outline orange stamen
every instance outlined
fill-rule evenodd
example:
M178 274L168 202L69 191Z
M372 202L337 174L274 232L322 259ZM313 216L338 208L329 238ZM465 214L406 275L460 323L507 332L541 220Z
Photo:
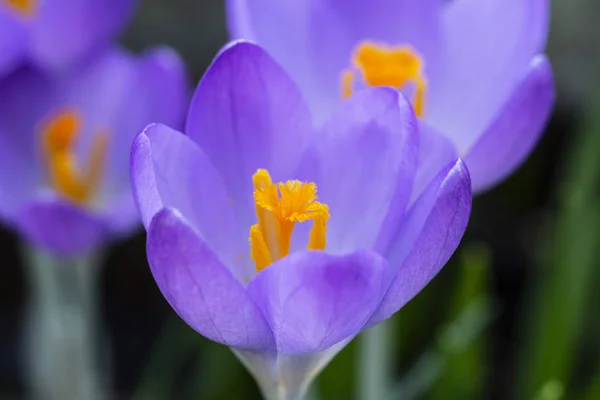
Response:
M409 84L414 84L414 94L412 100L416 115L421 117L424 111L425 95L427 88L427 83L423 74L423 63L421 57L411 48L406 46L392 47L387 47L368 42L363 42L357 47L352 59L354 68L360 73L365 84L369 86L390 86L400 90ZM352 69L341 72L342 97L348 97L353 93L352 84L354 77Z
M104 134L97 134L94 138L87 165L83 171L78 163L74 148L79 134L81 122L79 117L74 111L64 111L59 113L42 127L42 148L51 185L61 195L77 204L88 204L97 190L101 180L104 167L108 141L108 136Z

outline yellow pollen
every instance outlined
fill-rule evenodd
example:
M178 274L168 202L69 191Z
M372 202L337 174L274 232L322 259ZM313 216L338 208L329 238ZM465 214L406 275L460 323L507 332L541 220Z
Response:
M326 245L326 227L329 217L328 206L317 201L317 189L315 183L304 183L297 180L292 180L285 182L273 183L267 170L260 169L253 175L254 195L258 223L250 227L251 256L255 263L256 271L260 271L289 253L293 229L296 222L314 221L310 234L307 249L312 250L323 250Z
M343 71L341 79L342 97L347 99L353 92L353 85L357 69L365 84L369 86L390 86L400 90L409 84L414 85L412 102L417 116L421 117L424 111L425 95L427 88L427 83L423 73L423 63L421 57L409 46L388 47L369 42L363 42L358 46L353 55L352 61L353 67Z
M75 146L80 130L80 118L74 111L64 111L59 113L43 126L41 131L42 149L51 185L59 194L77 204L87 205L99 186L105 162L108 139L107 134L99 133L94 136L92 146L87 164L84 171L82 171L75 153Z
M35 0L4 0L2 1L15 11L23 15L28 16L32 15L36 11L37 1Z

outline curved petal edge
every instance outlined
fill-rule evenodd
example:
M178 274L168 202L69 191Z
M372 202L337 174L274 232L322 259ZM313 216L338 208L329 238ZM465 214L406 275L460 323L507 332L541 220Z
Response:
M555 90L550 62L545 55L538 55L531 61L529 70L504 105L496 118L468 152L464 159L469 168L475 192L480 192L492 187L508 176L522 164L539 140L550 115L555 99Z

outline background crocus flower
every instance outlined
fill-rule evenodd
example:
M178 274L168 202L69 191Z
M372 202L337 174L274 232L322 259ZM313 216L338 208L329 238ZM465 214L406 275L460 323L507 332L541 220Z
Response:
M314 130L308 109L292 79L262 48L247 42L237 42L222 50L197 87L188 116L185 135L161 124L150 125L135 139L131 157L131 176L134 196L147 232L147 255L154 278L167 301L190 326L209 339L230 346L258 380L266 398L296 398L331 357L363 329L388 318L414 296L436 275L458 245L467 223L471 202L470 178L463 162L456 159L441 169L412 204L418 148L416 121L410 105L398 91L386 87L364 90L342 104L323 127Z
M110 40L121 30L134 8L135 0L0 0L0 73L0 78L26 61L46 69L59 70L78 62L92 52L101 50L109 45Z
M421 174L427 175L457 155L464 159L469 169L474 190L481 190L496 184L520 165L538 141L553 104L554 92L550 64L543 53L548 31L548 0L332 0L326 1L228 0L228 19L232 37L250 39L265 47L286 69L303 91L318 121L325 120L339 100L366 86L393 86L403 91L411 100L421 122Z
M110 50L86 67L63 79L57 80L30 68L22 68L0 82L0 96L2 103L0 110L0 216L32 242L54 252L70 255L89 250L107 240L110 236L127 233L137 226L139 220L131 195L128 172L130 146L136 133L150 121L157 120L177 125L182 122L188 102L187 81L183 65L177 55L169 49L163 48L150 51L139 57L118 49Z

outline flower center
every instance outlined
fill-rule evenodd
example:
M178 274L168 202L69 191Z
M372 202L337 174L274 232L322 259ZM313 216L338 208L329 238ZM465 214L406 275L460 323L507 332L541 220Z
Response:
M42 149L51 185L59 194L77 204L87 205L98 188L104 167L108 140L108 136L103 133L99 133L94 136L92 145L87 164L83 170L80 166L75 153L75 146L80 130L80 118L76 112L69 110L60 112L51 118L42 128L41 135Z
M399 89L406 89L408 85L412 85L412 101L415 112L418 117L423 116L427 83L423 73L423 62L421 57L415 50L408 46L389 47L365 41L358 46L352 56L352 67L343 71L341 80L342 96L347 99L354 91L354 82L358 73L367 86L389 86Z
M36 10L37 2L36 0L1 0L6 4L12 9L20 14L28 16L33 14Z
M260 169L253 175L254 195L258 223L250 227L250 234L251 256L255 263L256 271L260 271L289 253L293 229L296 222L313 221L308 243L307 250L323 250L326 245L326 227L329 214L327 205L317 202L317 189L315 183L304 183L297 180L291 180L286 182L272 183L269 173L265 169Z

